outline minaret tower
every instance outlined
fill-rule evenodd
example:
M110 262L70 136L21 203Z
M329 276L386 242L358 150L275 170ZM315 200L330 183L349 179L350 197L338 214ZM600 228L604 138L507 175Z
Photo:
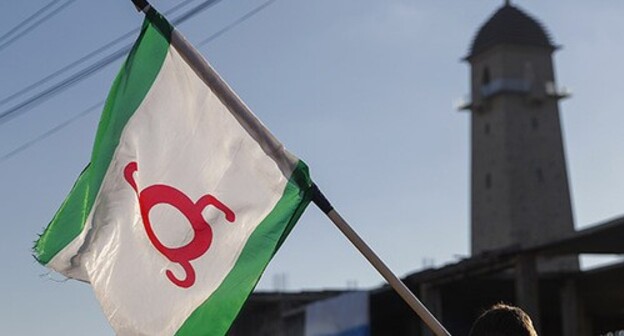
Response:
M540 23L507 1L480 29L476 36L466 59L471 67L471 102L463 107L471 112L471 232L472 254L476 255L486 251L515 246L528 246L559 238L574 231L570 197L559 115L558 101L566 96L556 88L552 56L553 52L557 49ZM567 269L579 267L576 257L558 261L555 269Z

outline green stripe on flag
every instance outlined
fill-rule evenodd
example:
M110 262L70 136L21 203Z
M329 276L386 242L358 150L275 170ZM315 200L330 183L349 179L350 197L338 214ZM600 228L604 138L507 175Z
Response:
M300 160L284 191L283 195L268 216L263 220L250 237L242 251L232 270L213 294L193 312L176 333L176 336L217 335L225 335L241 309L243 304L255 287L263 271L311 200L311 188L312 184L306 164Z
M139 106L150 89L156 78L166 57L173 28L159 13L152 9L147 14L139 37L114 82L107 100L98 128L90 163L80 176L67 197L44 232L35 244L34 248L35 258L42 264L46 264L80 234L84 227L120 139L121 134L126 124ZM134 61L139 58L141 62Z

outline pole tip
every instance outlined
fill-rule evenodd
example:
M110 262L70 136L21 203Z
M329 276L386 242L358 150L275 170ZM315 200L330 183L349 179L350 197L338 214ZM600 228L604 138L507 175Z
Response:
M312 186L312 201L326 214L333 210L333 206L331 204L323 194L315 183Z
M138 11L140 11L144 12L148 10L150 6L149 2L146 0L131 0L133 4L134 4Z

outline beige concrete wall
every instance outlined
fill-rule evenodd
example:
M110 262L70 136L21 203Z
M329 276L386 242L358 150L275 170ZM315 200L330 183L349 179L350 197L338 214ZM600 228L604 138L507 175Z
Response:
M558 238L574 230L557 98L546 96L546 82L555 82L550 49L526 46L507 46L501 45L471 58L471 73L472 101L482 108L472 110L471 123L472 158L471 162L472 176L471 184L472 202L471 214L472 228L472 253L477 254L487 250L516 245L526 246ZM499 79L530 83L530 91L525 93L517 92L504 92L488 97L481 97L482 78L486 66L490 75L490 83ZM571 266L578 264L572 260Z

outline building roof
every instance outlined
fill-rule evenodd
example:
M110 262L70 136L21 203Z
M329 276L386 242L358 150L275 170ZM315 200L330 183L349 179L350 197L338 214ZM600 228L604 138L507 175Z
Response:
M536 20L518 8L507 3L498 10L486 23L482 25L473 41L468 58L480 53L492 47L503 44L536 46L554 49L555 47L551 41L550 37L543 26Z
M621 240L624 235L624 217L618 217L602 223L574 232L569 235L558 240L526 247L514 246L486 252L436 269L429 269L408 275L403 279L409 283L425 283L429 282L446 283L483 275L496 273L508 268L513 267L515 258L523 254L531 254L543 256L590 254L624 254L624 245ZM385 286L379 291L388 290Z
M534 246L527 250L534 251L537 253L551 256L555 255L578 254L624 254L624 244L623 240L624 234L624 217L617 217L604 222L572 233L555 241L550 242Z

